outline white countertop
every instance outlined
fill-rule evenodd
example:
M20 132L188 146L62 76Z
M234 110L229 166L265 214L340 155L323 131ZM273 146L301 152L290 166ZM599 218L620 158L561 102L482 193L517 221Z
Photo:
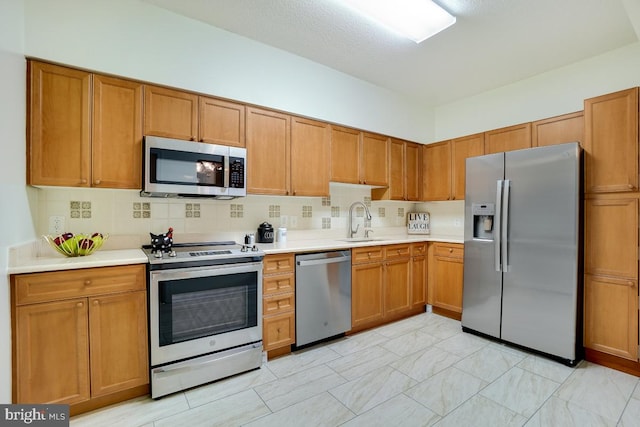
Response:
M44 251L38 250L38 241L10 251L8 274L17 274L99 267L133 264L143 264L147 262L147 257L141 249L128 249L100 250L88 256L72 257L65 257L52 250ZM290 240L285 243L258 243L259 248L267 254L272 254L292 252L313 252L346 249L357 247L432 241L454 243L463 243L463 237L452 235L405 235L385 236L368 241L360 242L347 242L336 238L322 239L304 239Z

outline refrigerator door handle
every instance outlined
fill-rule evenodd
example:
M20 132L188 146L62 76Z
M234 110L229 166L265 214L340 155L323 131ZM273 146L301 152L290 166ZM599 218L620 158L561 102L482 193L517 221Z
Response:
M502 272L509 272L508 251L508 240L509 218L510 187L510 180L504 180L503 202L502 205L502 233Z
M501 266L501 219L502 213L501 209L502 203L503 180L497 180L496 199L495 222L494 227L495 233L494 246L495 266L495 270L498 272L502 271Z

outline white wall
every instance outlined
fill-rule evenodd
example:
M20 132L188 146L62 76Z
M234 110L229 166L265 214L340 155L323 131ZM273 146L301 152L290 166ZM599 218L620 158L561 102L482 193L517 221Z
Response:
M95 70L239 100L420 142L433 137L433 112L389 91L302 58L136 0L87 1L83 0L26 0L26 54L32 56Z
M619 49L508 85L503 87L455 102L437 107L435 113L436 128L434 141L438 141L479 132L582 110L584 99L640 85L640 42Z
M28 191L25 182L26 171L25 160L25 64L23 50L23 32L24 12L22 0L2 0L0 18L0 67L2 74L0 81L0 151L0 209L0 222L2 229L0 237L0 344L0 403L11 403L11 352L9 287L7 273L8 247L34 239L33 223L30 214Z

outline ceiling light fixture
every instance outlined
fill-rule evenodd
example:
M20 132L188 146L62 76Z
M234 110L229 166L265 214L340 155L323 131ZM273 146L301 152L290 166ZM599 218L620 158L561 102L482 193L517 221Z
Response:
M456 18L431 0L342 0L343 3L359 13L364 15L393 31L407 38L419 43L456 23Z

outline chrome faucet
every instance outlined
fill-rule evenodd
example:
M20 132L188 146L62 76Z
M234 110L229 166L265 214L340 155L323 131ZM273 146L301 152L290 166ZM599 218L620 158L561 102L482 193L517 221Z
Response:
M353 238L353 237L357 232L359 228L359 224L358 223L355 230L353 230L353 210L356 205L361 205L364 209L365 211L365 215L366 219L370 221L372 217L369 210L363 202L357 201L350 206L349 211L349 225L348 223L349 231L349 238Z

